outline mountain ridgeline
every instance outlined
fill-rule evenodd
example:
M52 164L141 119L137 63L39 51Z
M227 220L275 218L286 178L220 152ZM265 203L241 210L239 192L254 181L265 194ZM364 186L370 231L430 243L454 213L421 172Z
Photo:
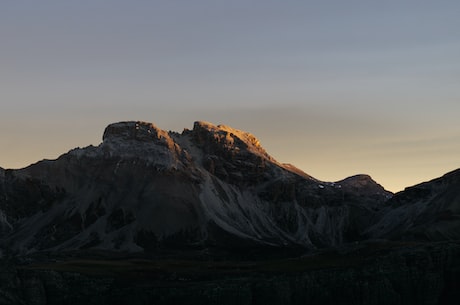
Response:
M217 126L204 122L196 122L192 130L184 130L181 134L162 130L150 123L138 122L123 122L110 125L105 130L102 143L96 147L77 148L53 161L42 161L20 170L2 170L0 178L0 214L1 242L10 252L23 254L41 250L53 251L91 249L131 252L153 251L158 247L190 246L251 247L256 246L322 248L363 239L386 202L393 195L365 175L359 175L334 183L323 182L313 178L291 165L280 164L267 153L253 135L227 126Z
M227 126L196 121L192 130L184 130L181 134L162 130L150 123L132 121L112 124L105 129L102 143L96 147L77 148L54 160L45 160L19 170L0 170L0 245L9 252L22 254L45 250L52 251L94 249L129 252L155 251L158 247L208 246L227 247L303 247L309 249L323 248L373 238L446 240L459 238L460 172L453 172L442 178L410 188L394 196L366 175L357 175L334 183L319 181L291 165L279 163L267 153L253 135Z

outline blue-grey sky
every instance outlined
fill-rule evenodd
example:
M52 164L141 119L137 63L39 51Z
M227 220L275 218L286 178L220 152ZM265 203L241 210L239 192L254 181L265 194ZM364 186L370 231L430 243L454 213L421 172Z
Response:
M104 127L109 123L122 120L142 120L152 122L164 129L180 131L192 127L193 121L204 120L246 130L256 135L268 152L280 161L293 164L319 179L333 181L358 173L366 173L392 191L435 177L460 166L460 1L393 0L385 1L307 1L239 0L225 1L69 0L1 1L0 9L0 167L19 168L44 158L54 158L74 147L100 143Z

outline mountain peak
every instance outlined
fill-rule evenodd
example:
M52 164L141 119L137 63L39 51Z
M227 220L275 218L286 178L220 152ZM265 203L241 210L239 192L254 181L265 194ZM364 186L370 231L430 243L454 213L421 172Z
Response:
M261 145L259 140L253 135L251 133L236 129L226 125L215 125L211 123L203 121L196 121L194 124L193 132L200 142L207 142L211 141L222 146L224 149L238 153L246 151L260 156L273 162L276 162L265 150Z
M360 184L366 184L370 182L375 182L372 178L372 177L366 174L358 174L346 178L343 180L339 182L343 183L346 182Z
M180 148L168 132L161 129L151 123L139 121L125 121L108 125L105 129L103 136L103 142L96 151L100 154L111 157L142 159L151 164L161 165L170 168L179 166L180 162ZM77 154L82 152L76 151ZM92 149L88 152L92 153Z
M335 183L342 185L342 186L348 188L353 189L359 193L364 194L377 194L386 198L391 198L394 194L384 189L384 187L379 184L370 176L366 174L359 174L357 175L351 176Z
M103 137L103 141L122 140L135 140L145 142L163 140L163 142L167 141L172 141L168 133L151 123L139 121L125 121L111 124L107 126L104 132Z

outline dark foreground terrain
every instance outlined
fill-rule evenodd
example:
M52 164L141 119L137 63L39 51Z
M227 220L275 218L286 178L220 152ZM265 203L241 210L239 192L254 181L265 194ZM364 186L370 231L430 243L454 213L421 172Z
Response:
M198 251L187 258L179 258L174 253L161 257L139 257L129 258L107 256L102 253L87 253L85 257L72 257L71 253L49 260L45 256L28 258L21 261L2 261L0 289L0 304L8 305L25 304L95 304L99 305L110 304L238 304L367 304L458 304L460 297L460 242L442 242L429 244L385 242L380 241L355 244L336 250L321 251L315 254L287 257L281 254L260 258L221 256L221 260L211 259L205 251Z

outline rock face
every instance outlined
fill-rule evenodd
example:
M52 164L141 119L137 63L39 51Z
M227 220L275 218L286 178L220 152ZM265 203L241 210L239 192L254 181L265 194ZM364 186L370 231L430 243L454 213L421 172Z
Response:
M267 246L299 246L311 249L336 245L362 239L362 235L379 211L379 207L392 195L366 175L353 177L334 183L323 182L309 176L291 165L280 164L267 153L253 135L230 127L196 121L192 130L184 130L181 134L162 130L152 124L143 122L122 122L109 125L104 132L103 141L99 146L75 149L53 161L42 161L20 170L0 171L0 240L4 251L22 254L45 250L52 251L94 249L129 252L153 251L159 247L170 246L224 246L228 247Z

